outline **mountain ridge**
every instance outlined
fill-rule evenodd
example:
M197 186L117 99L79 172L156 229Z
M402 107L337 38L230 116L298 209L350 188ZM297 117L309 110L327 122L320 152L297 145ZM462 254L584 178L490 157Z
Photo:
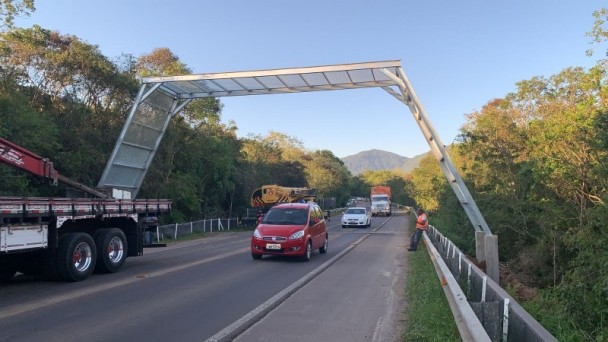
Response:
M429 152L409 158L391 152L375 149L363 151L352 155L341 158L345 165L353 175L358 175L367 170L390 170L397 169L402 170L408 173L417 168L420 162Z

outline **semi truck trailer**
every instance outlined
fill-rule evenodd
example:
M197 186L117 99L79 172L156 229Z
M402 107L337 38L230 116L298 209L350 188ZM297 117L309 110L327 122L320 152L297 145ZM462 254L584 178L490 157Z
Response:
M76 198L0 196L0 281L6 281L18 273L47 276L73 282L86 279L95 271L101 273L118 272L122 267L127 257L143 255L144 232L152 224L156 224L158 216L171 211L171 201L162 199L141 199L115 198L111 195L72 180L56 171L51 161L7 140L0 138L0 162L49 180L50 184L55 185L60 182L77 189L86 196Z

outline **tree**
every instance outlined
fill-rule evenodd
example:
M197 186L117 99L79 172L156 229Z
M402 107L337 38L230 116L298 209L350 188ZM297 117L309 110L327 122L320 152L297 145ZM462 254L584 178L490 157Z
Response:
M608 17L608 8L602 8L592 13L595 19L594 24L591 31L586 33L586 35L592 38L591 43L596 44L596 45L605 42L608 38L608 29L606 25ZM592 56L594 52L593 48L586 51L588 56ZM608 49L606 54L608 57Z
M352 176L348 189L349 187L349 192L352 198L353 197L368 197L370 188L368 184L365 181L365 180L362 175L358 175L353 177Z
M136 91L136 81L131 75L120 72L113 63L100 53L97 47L86 43L74 36L62 35L35 25L33 28L12 30L0 34L0 62L4 66L0 71L3 78L11 80L20 89L27 93L29 104L38 112L40 117L49 117L55 124L58 133L59 143L49 156L53 159L58 169L65 175L85 184L94 185L101 173L106 157L110 152L126 114L126 109Z
M274 131L271 130L264 140L271 145L276 147L281 150L281 155L282 159L292 162L301 162L303 158L306 153L304 146L301 140L296 137L289 136L283 133Z
M191 70L168 48L162 47L164 48L155 48L151 53L142 55L138 58L135 64L136 73L141 77L164 76L173 76L178 75L191 74Z
M603 270L607 260L603 257L608 240L603 228L608 217L606 207L608 180L606 168L608 161L608 119L605 63L600 61L598 65L588 70L568 68L548 78L536 77L518 83L516 91L499 100L490 101L481 111L467 115L468 122L462 129L461 141L452 155L490 227L501 239L501 256L527 285L555 288L572 320L591 336L606 336L602 323L607 315L605 290L608 278ZM452 197L438 197L442 216L446 209L454 211ZM415 172L413 179L417 191L424 191ZM459 224L448 224L450 230ZM457 215L445 215L451 218Z
M412 177L411 181L414 189L412 196L417 206L423 208L427 211L437 211L441 207L439 199L444 187L447 183L435 159L430 155L421 160L419 167L412 171Z
M535 111L529 111L529 103L536 103L530 99L530 92L526 92L522 107L516 107L509 99L494 99L484 106L481 111L467 115L467 122L461 130L460 142L453 151L462 174L467 181L484 217L494 233L501 237L501 257L508 260L517 255L517 250L511 246L534 245L541 237L535 219L539 207L529 201L530 191L533 182L530 177L529 152L527 146L529 126L536 114ZM528 89L543 89L535 80Z
M350 181L351 175L344 163L329 150L318 150L308 154L305 164L305 171L309 186L315 188L320 197L328 198L335 197L337 203L342 203L346 201L349 196L348 187Z
M54 101L72 100L81 102L95 111L116 108L118 104L124 104L124 98L132 98L136 90L136 81L130 75L120 72L114 64L100 52L97 46L86 43L74 36L61 35L57 32L44 29L38 26L26 29L17 29L1 34L0 47L0 57L5 73L22 85L35 87L42 94L48 95Z
M14 27L14 20L16 16L23 15L28 16L36 10L34 4L34 0L3 0L0 4L0 18L2 18L2 24L0 24L0 29L10 29Z
M54 151L60 146L59 137L59 130L51 116L41 115L30 105L28 89L24 89L10 79L0 78L0 136L25 148L39 155L46 157L52 156ZM47 181L29 175L25 172L0 163L0 195L7 196L39 196L52 195L54 189L46 185Z
M608 336L608 330L603 323L608 315L608 309L606 305L608 298L607 286L608 282L608 274L605 270L608 263L606 224L608 220L608 190L605 183L608 178L608 124L608 93L603 87L599 87L590 106L577 106L579 113L586 107L589 115L580 123L575 125L574 132L589 124L592 134L587 134L588 151L597 158L597 161L591 162L587 171L590 178L602 181L594 191L600 197L600 201L592 201L586 211L585 225L569 230L566 236L566 244L574 255L558 288L558 294L572 318L587 334L599 340ZM600 77L601 82L590 82L597 85L606 83L606 74L600 63L597 67L593 68L590 73ZM591 122L586 121L591 118Z

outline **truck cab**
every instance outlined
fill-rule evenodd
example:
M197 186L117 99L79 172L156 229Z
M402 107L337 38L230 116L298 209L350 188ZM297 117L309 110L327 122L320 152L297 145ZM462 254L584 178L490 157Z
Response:
M373 195L371 201L371 208L372 216L383 215L389 216L392 214L391 207L391 201L387 195Z
M391 190L389 186L378 185L371 188L370 198L371 200L371 210L372 216L382 215L389 216L392 214L391 199Z

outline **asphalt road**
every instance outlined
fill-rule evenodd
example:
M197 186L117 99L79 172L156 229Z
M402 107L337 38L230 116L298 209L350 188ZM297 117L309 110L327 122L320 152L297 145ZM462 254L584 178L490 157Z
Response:
M74 283L51 282L20 275L7 284L0 285L0 341L171 341L192 341L221 340L220 333L243 333L238 341L272 341L276 340L307 341L331 340L336 341L398 341L403 303L401 297L407 245L406 215L397 215L390 218L374 217L371 229L340 228L338 216L329 221L330 244L328 254L314 253L310 262L278 257L268 257L255 261L251 259L249 251L250 232L217 233L203 239L173 244L166 248L146 249L144 256L129 258L120 273L95 275L82 282ZM237 326L245 317L255 317L246 325Z

